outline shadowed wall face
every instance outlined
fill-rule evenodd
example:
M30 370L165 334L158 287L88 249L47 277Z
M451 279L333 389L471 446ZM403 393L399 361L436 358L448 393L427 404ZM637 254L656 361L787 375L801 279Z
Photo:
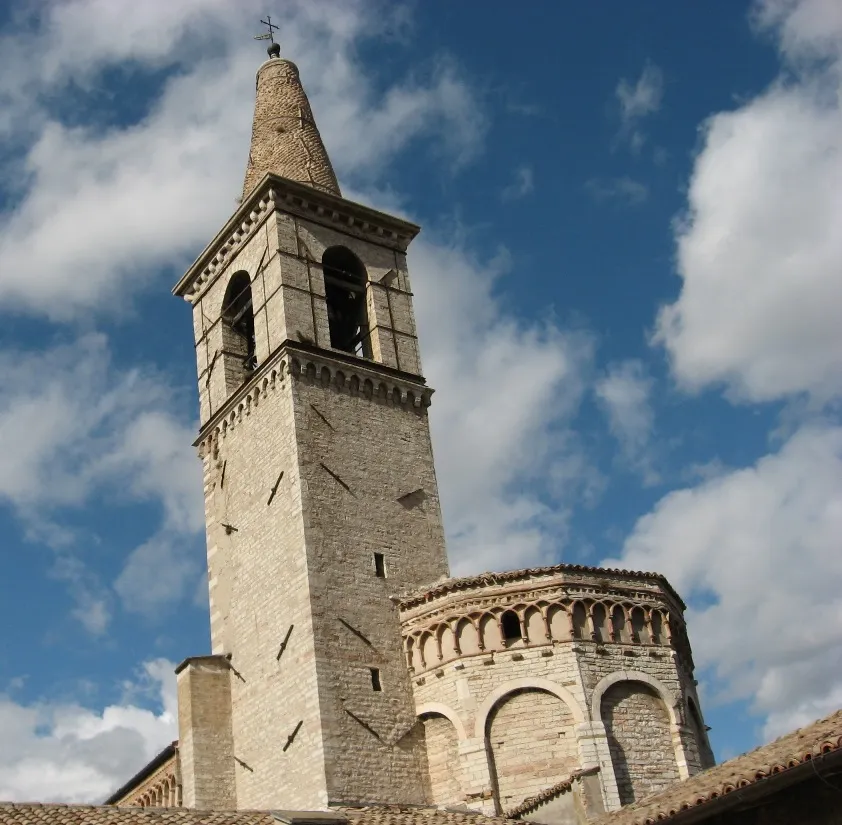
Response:
M668 787L679 779L672 741L669 714L661 698L647 685L641 682L625 681L611 686L602 698L601 713L605 725L621 803L625 805Z
M578 754L572 714L563 701L552 694L536 690L526 690L506 695L492 712L487 723L487 745L492 771L492 780L500 812L504 813L528 798L541 792L578 769Z

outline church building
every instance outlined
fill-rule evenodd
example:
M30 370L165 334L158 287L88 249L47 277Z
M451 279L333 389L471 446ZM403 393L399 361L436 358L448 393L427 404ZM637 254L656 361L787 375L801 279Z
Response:
M406 253L419 226L343 198L295 65L274 44L257 74L253 130L240 206L173 289L192 306L200 405L199 454L203 463L212 652L187 659L177 667L179 738L107 802L119 806L318 811L357 805L429 806L559 823L609 812L689 777L714 764L697 695L682 599L661 575L567 565L455 578L449 574L428 419L433 393L423 374Z
M0 802L0 825L514 825L515 819L548 825L786 825L830 825L842 821L842 711L715 767L696 689L683 601L662 575L566 564L456 578L449 574L428 419L433 392L424 379L406 254L419 226L343 198L296 69L274 43L258 72L253 130L240 206L173 289L192 306L201 425L196 443L204 472L211 652L185 659L177 668L178 738L99 806Z

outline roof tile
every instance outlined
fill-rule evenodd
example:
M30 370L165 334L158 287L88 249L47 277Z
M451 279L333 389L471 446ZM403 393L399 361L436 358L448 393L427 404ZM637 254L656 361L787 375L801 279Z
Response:
M659 793L643 799L614 812L602 816L594 825L649 825L668 820L680 811L699 806L777 774L787 771L822 755L842 750L842 709L827 717L781 737L766 745L702 772Z

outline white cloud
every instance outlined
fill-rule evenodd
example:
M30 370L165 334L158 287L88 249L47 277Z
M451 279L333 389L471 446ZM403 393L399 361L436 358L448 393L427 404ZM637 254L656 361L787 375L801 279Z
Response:
M191 448L193 428L177 420L171 411L171 388L156 372L137 368L118 372L112 363L105 336L90 334L71 342L38 352L7 349L0 353L0 440L4 445L4 460L0 466L0 500L6 499L25 517L41 522L54 508L83 505L93 493L117 478L130 477L129 491L135 498L160 499L174 520L193 530L201 524L194 511L201 510L201 483L198 462Z
M105 336L90 334L71 342L38 352L7 350L0 352L0 441L4 446L4 460L0 468L0 499L9 503L20 516L30 539L51 544L59 552L49 575L64 582L74 603L73 614L91 633L104 633L113 610L108 590L88 568L83 555L67 549L82 538L62 524L66 508L84 511L97 497L104 497L112 507L143 501L158 502L163 510L160 539L173 553L168 565L175 571L182 569L183 545L202 530L204 524L200 464L191 445L194 427L180 420L172 408L172 388L153 370L138 368L118 372L112 363ZM150 599L161 593L173 594L173 580L158 575L150 584ZM132 572L137 575L142 553L129 558ZM155 565L165 565L159 554Z
M452 568L455 575L485 569L506 569L556 561L564 548L567 517L575 500L596 494L601 480L583 454L582 446L571 429L571 420L579 405L592 356L592 340L585 333L565 332L551 322L521 323L506 314L494 288L496 279L510 264L506 256L490 261L477 260L457 239L447 244L428 232L411 246L410 262L425 372L436 392L431 410L431 424Z
M179 602L186 594L191 601L195 600L196 583L201 577L201 564L205 554L197 552L189 552L197 542L186 536L173 536L163 533L155 536L135 549L128 557L120 574L113 585L126 610L154 619L164 614L165 609Z
M606 560L607 565L662 571L691 605L688 615L689 632L698 666L714 668L725 688L720 692L727 698L750 698L756 711L767 718L765 734L771 736L837 708L840 701L838 677L842 663L842 555L839 551L839 538L842 533L842 427L829 425L803 427L776 452L760 459L754 466L721 474L693 487L665 495L650 514L640 519L625 544L621 560Z
M26 175L13 209L0 218L0 305L62 321L75 319L93 310L111 313L157 278L161 267L183 267L232 210L241 185L252 117L253 74L260 61L259 54L242 49L249 15L225 2L148 3L113 24L114 8L100 0L48 5L41 31L4 40L11 56L4 102L18 113L7 118L30 142L21 165ZM341 176L385 174L390 160L418 137L433 136L452 161L462 162L480 147L485 121L455 67L443 59L433 63L427 78L398 79L378 92L354 52L358 41L381 31L390 13L371 4L321 4L319 14L306 2L289 6L282 22L285 52L297 59L329 150ZM142 121L124 126L69 127L53 120L44 96L58 93L68 81L87 82L105 67L128 62L147 68L170 64L178 66ZM31 60L30 41L48 38L45 62ZM366 124L366 140L359 140L360 124Z
M584 188L595 201L615 200L624 202L630 205L638 205L647 200L649 193L648 187L642 183L626 176L612 179L604 179L594 178L587 181Z
M655 469L651 444L654 428L654 415L651 404L651 398L654 382L641 360L629 360L609 365L605 375L597 380L594 390L597 400L607 416L610 430L620 444L623 456L630 466L640 473L646 485L657 484L661 478Z
M57 557L49 573L52 578L65 582L68 586L68 591L75 604L70 614L91 634L97 636L101 635L106 631L112 615L110 594L95 574L90 571L79 558L63 553Z
M724 384L734 397L759 403L807 392L818 404L842 392L842 234L838 231L842 221L842 64L838 62L842 47L839 4L813 1L799 3L776 1L758 5L760 20L780 25L784 58L803 60L808 55L827 58L824 62L802 66L796 80L776 82L770 89L734 111L715 115L706 123L703 148L697 158L690 185L688 213L676 230L678 268L683 283L678 300L659 311L655 341L666 346L675 376L684 387L693 391L712 384Z
M0 728L5 734L0 740L0 799L7 801L46 801L77 803L102 800L177 736L177 727L174 665L164 660L156 660L144 664L137 680L125 684L127 695L121 704L108 706L100 713L72 703L47 703L22 704L0 694ZM150 710L132 702L143 695L158 710Z
M641 122L647 117L659 111L662 103L663 93L663 71L650 62L645 65L639 78L633 83L624 78L619 81L615 91L615 96L619 106L621 124L620 137L628 140L632 151L637 154L645 142L646 136L640 127Z
M783 53L792 61L826 58L838 61L842 56L842 7L834 0L756 0L752 12L754 22L761 28L772 30L778 35Z
M528 166L520 166L515 171L515 177L514 181L505 187L500 194L503 201L511 201L521 199L532 192L534 189L534 178L532 168Z

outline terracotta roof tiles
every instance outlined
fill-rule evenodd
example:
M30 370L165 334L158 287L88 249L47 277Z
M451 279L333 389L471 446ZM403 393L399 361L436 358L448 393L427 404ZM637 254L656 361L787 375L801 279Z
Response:
M766 745L702 772L664 791L641 800L612 813L603 815L598 821L598 825L652 825L669 820L681 812L710 802L821 757L826 754L837 752L842 756L842 709L812 724L784 736Z
M0 825L279 825L270 811L213 811L182 808L147 808L25 803L0 803ZM374 805L362 807L338 807L330 809L330 813L346 817L351 825L503 825L512 821L499 817L489 817L474 813L434 808Z

